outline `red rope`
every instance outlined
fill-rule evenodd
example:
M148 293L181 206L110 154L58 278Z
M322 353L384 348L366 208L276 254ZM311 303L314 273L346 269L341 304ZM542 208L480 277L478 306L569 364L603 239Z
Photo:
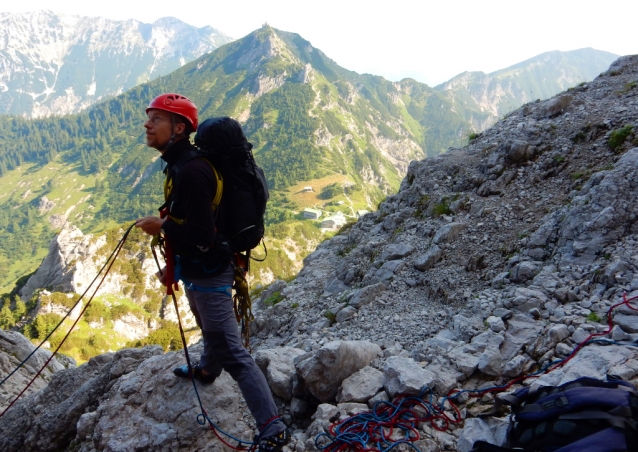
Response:
M328 430L334 440L323 449L328 452L339 452L353 449L360 452L376 450L368 447L370 443L383 443L388 444L393 442L392 437L396 430L403 432L405 437L397 441L410 442L416 441L421 438L415 427L418 423L429 422L432 428L439 431L445 431L449 429L450 425L462 422L460 410L451 399L459 390L454 388L446 396L443 403L447 402L453 413L453 417L449 416L442 405L435 405L416 397L399 396L393 403L379 409L375 408L371 413L352 416L342 421L331 424ZM633 310L638 311L630 302L636 300L638 296L629 299L623 293L623 301L610 307L607 313L607 328L604 332L592 333L584 340L579 343L568 357L560 362L549 366L543 371L537 375L523 375L510 380L506 385L477 391L467 391L471 397L480 397L488 393L496 393L506 391L513 385L529 378L536 378L553 370L563 366L576 355L578 351L588 343L592 338L606 335L610 333L613 327L613 311L624 304Z

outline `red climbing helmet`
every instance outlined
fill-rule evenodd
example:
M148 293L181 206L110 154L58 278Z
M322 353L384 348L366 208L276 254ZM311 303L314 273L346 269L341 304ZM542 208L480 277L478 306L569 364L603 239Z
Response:
M146 114L151 109L157 109L166 111L180 115L187 119L191 123L194 132L197 128L198 124L197 108L191 100L179 94L172 93L168 93L155 97L146 109Z

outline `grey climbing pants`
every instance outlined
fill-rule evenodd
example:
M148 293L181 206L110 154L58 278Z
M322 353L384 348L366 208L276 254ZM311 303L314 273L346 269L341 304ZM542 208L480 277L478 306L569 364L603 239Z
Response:
M276 405L265 377L251 356L242 344L233 308L233 301L229 294L222 291L206 292L205 288L215 288L232 285L234 277L234 268L230 265L227 270L211 279L199 280L188 280L195 288L184 288L190 307L202 332L204 344L204 351L200 359L200 367L210 374L219 376L223 370L227 371L238 384L249 409L255 419L261 438L281 433L286 428L281 420L270 423L278 414Z

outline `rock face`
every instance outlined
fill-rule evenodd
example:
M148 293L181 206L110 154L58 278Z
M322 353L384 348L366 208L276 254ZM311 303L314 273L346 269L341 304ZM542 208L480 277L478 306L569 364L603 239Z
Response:
M4 410L17 396L49 358L52 354L49 350L42 348L31 357L21 369L9 377L10 373L36 349L31 342L19 333L0 330L0 381L7 379L0 389L0 412ZM55 373L65 369L65 365L54 357L39 376L32 384L25 394L26 396L45 388Z
M93 261L94 257L99 249L106 244L104 237L95 241L91 235L86 236L76 227L68 225L59 233L51 243L48 254L34 275L30 277L25 286L21 289L20 294L24 299L29 299L36 288L49 287L58 292L71 292L82 293L96 275L99 268ZM109 277L101 287L99 293L114 292L121 291L119 278Z
M452 149L441 157L411 163L399 192L382 203L378 212L364 216L347 232L321 244L292 283L278 285L282 302L259 309L252 327L252 345L275 395L282 417L294 430L290 450L315 450L315 436L328 430L332 422L362 411L401 392L416 394L427 386L436 400L455 389L478 390L502 384L564 358L594 334L620 343L604 346L597 342L583 346L571 360L539 378L543 384L560 384L581 376L600 378L611 373L638 384L638 350L624 345L638 339L638 311L619 304L626 298L638 297L638 184L638 57L622 57L603 75L552 100L528 104L497 123L462 150ZM162 355L156 348L106 354L83 366L55 373L49 386L16 405L0 420L1 450L222 450L215 437L193 422L197 410L189 382L176 381L169 370L183 359L174 353ZM420 424L418 446L423 450L469 450L476 439L502 443L508 418L480 420L476 415L492 406L491 394L470 401L466 392L456 399L466 422L442 432ZM235 386L224 373L211 387L201 388L214 416L233 433L249 439L254 425ZM613 330L607 333L606 315L611 315Z
M108 245L104 236L95 237L83 234L78 228L66 222L64 227L50 243L49 252L37 270L20 290L20 294L23 300L29 300L37 289L47 287L56 292L64 292L82 294L87 290L106 261L108 255L113 251L115 244ZM154 274L157 270L156 264L152 257L143 252L129 253L123 249L118 257L137 261L143 273L143 293L147 290L160 291L161 286ZM132 315L114 321L114 330L130 339L139 339L147 336L152 325ZM111 294L120 296L141 282L130 282L127 275L111 270L95 295ZM189 328L195 326L195 321L183 291L178 293L178 304L184 325ZM60 306L50 306L39 303L38 308L32 315L53 312L65 316L67 308ZM168 300L160 313L162 318L177 322L177 317L173 305ZM99 282L99 278L88 291L85 300L92 295ZM79 304L70 317L76 318L82 308Z

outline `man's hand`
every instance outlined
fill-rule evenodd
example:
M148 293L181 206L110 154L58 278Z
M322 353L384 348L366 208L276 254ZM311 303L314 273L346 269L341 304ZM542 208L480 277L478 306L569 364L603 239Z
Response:
M135 226L142 229L142 231L149 235L154 236L160 233L160 230L165 220L161 218L153 216L150 216L137 220Z

